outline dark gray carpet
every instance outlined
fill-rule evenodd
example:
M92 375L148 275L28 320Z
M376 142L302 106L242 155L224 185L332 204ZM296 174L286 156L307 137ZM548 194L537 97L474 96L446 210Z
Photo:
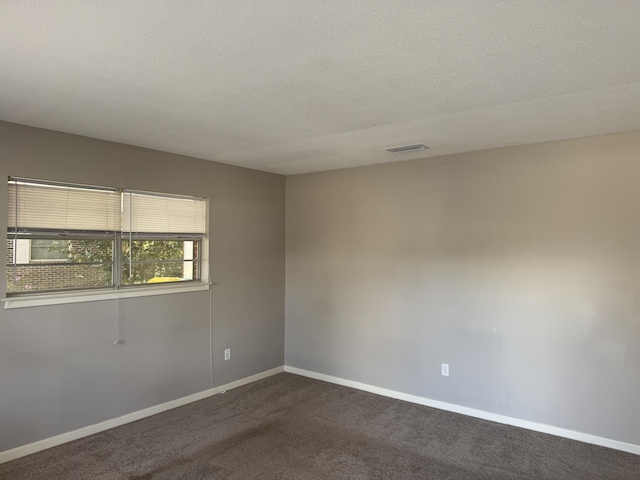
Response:
M490 480L515 479L640 480L640 456L633 455L399 401L290 374L281 374L208 399L17 460L0 466L0 478L14 480L119 479L405 479Z

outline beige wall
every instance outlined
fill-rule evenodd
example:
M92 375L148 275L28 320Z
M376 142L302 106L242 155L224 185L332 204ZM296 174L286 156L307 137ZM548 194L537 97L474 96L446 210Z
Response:
M636 132L298 176L287 177L287 281L285 362L293 366L403 392L640 445L640 162L640 132ZM441 377L440 363L450 363L451 377Z
M96 423L210 388L209 359L209 292L196 292L119 300L119 319L123 344L114 346L115 302L104 301L0 311L0 451ZM210 198L210 247L214 333L213 350L216 382L222 384L282 365L284 344L284 227L285 177L146 149L0 122L0 177L15 176L201 196ZM7 184L0 181L0 212L6 212ZM223 349L232 348L232 361L223 362ZM0 228L6 230L6 215L0 215ZM5 274L2 270L0 290L5 291Z

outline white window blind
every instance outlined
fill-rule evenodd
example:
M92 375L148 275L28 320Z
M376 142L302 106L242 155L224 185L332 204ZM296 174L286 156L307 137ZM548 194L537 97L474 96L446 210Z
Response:
M120 193L116 190L33 183L26 181L13 180L8 183L8 230L23 231L82 232L114 232L120 230L121 214L120 216L121 204Z
M122 231L132 233L137 236L165 234L201 237L206 233L206 199L195 197L178 196L132 191L124 191L122 205Z

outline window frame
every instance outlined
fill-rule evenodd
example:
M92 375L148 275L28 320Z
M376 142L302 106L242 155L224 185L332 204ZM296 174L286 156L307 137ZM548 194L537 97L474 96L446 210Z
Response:
M7 228L7 240L14 239L14 263L5 265L7 269L22 265L16 263L17 247L16 240L48 239L53 240L70 240L91 239L112 241L111 282L109 286L84 287L18 292L8 292L9 285L5 285L5 296L2 300L6 309L33 306L60 304L166 294L195 291L209 290L210 286L208 262L209 242L208 236L209 228L208 202L206 198L183 195L136 191L140 193L169 198L174 197L204 201L204 209L202 213L204 224L204 234L186 234L166 233L140 236L131 232L124 231L122 226L112 234L104 232L85 232L81 233L44 231L36 229L21 229L17 226ZM191 261L197 278L188 278L181 280L153 283L125 284L122 280L123 265L128 261L123 248L123 241L168 240L193 242L193 249L197 250L197 255L190 259L174 260L183 264ZM28 250L30 263L25 265L48 265L53 267L57 265L92 264L109 265L109 262L61 262L31 259L31 241ZM9 181L28 182L54 186L69 186L75 188L100 189L104 187L78 185L74 184L26 179L18 179L10 177ZM117 191L121 199L127 190L123 189L112 189ZM8 282L9 272L4 275Z

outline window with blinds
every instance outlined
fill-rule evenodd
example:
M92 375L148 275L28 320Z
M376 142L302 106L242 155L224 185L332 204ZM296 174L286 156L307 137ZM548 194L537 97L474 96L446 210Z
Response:
M193 281L201 278L201 259L202 241L205 237L207 201L203 198L109 188L65 184L35 180L11 178L8 185L7 238L7 295L18 295L69 290L115 287L132 287L159 283Z

